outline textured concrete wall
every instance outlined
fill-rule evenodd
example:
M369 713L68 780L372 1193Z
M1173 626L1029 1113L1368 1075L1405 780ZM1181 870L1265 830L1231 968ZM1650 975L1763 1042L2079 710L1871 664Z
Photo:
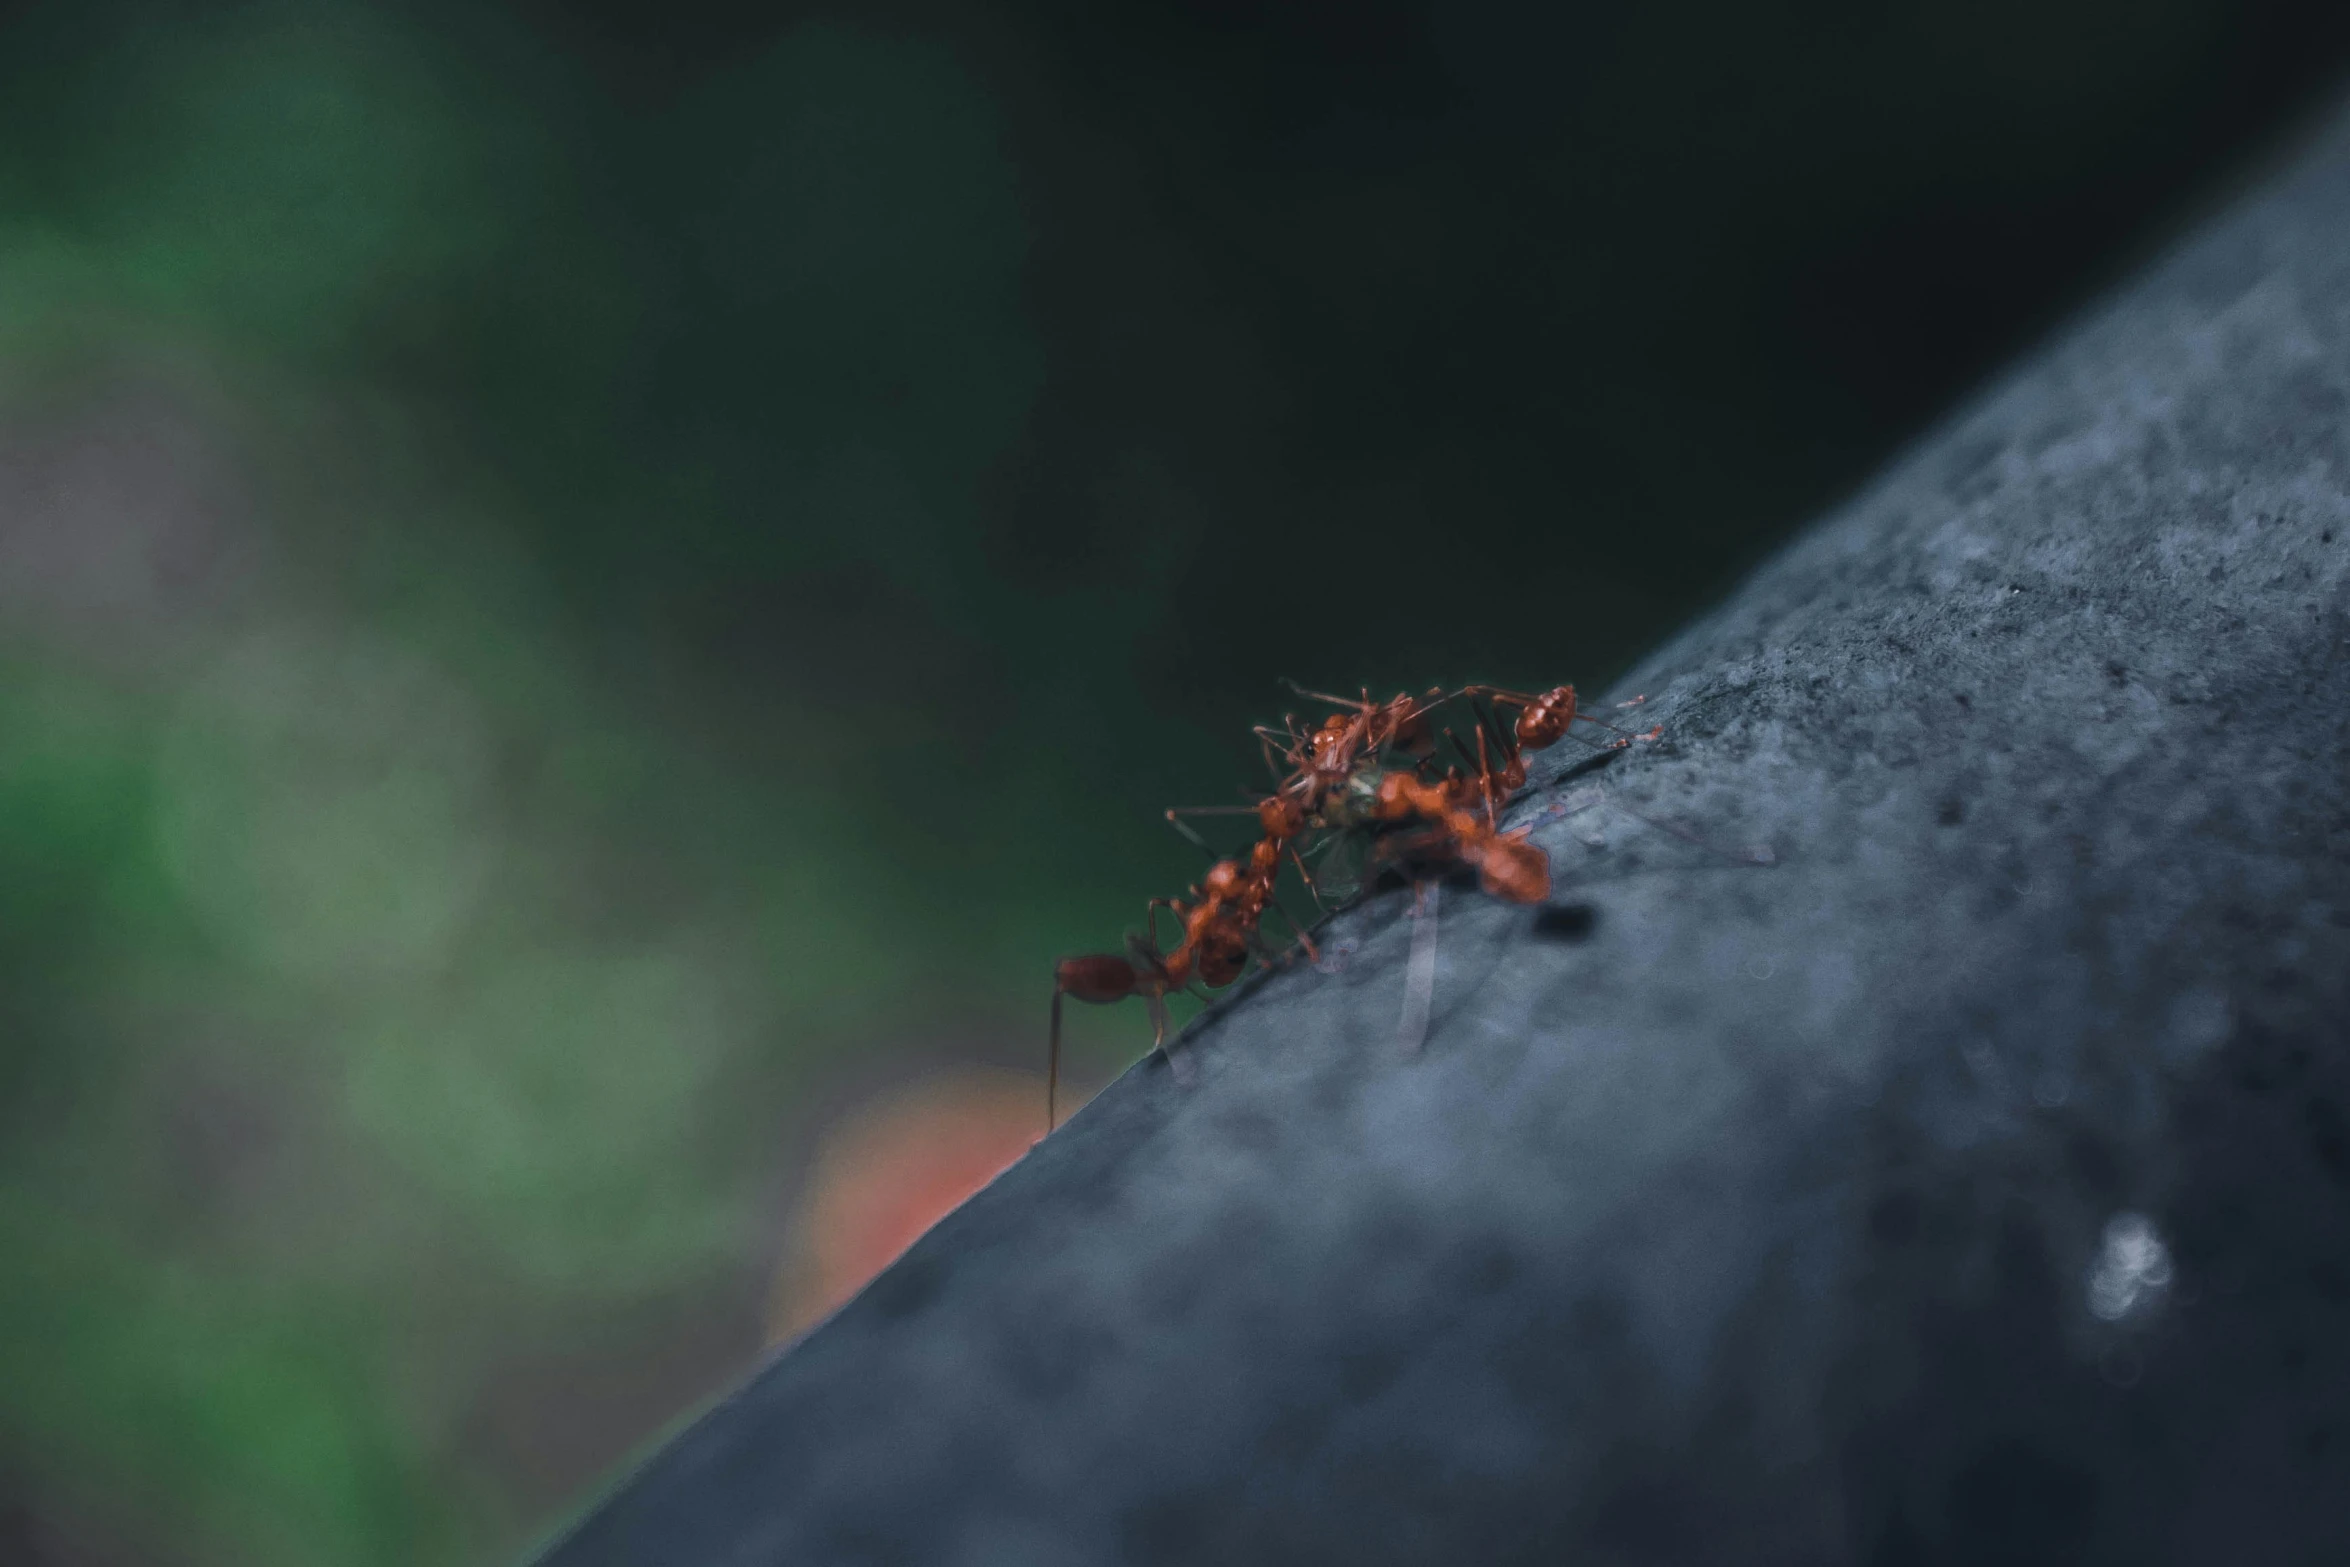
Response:
M1347 960L1277 974L1125 1078L812 1336L667 1447L548 1560L587 1564L1271 1562L2350 1563L2350 163L2350 126L1945 427L1636 674L1668 739L1562 783L1563 746L1519 809L1554 857L1554 911L1446 894L1426 1047L1400 1049L1409 894L1376 896L1332 926ZM1740 866L1634 817L1632 810L1777 859Z

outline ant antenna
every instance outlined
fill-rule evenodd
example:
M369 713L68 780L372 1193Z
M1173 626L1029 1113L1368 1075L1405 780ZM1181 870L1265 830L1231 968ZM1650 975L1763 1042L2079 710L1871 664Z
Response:
M1284 676L1280 679L1293 693L1305 698L1335 706L1361 708L1367 712L1375 706L1369 697L1367 686L1358 700L1307 689L1290 677Z

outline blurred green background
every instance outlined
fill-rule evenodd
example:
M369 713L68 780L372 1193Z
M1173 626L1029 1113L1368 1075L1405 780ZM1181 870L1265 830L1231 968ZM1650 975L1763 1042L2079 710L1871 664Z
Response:
M1235 798L1285 674L1323 685L1604 681L1983 375L2225 190L2327 95L2350 46L2340 8L2217 0L1589 5L1508 0L921 4L233 4L0 6L0 1561L130 1564L493 1563L557 1527L623 1459L752 1364L822 1132L896 1086L980 1068L1036 1073L1053 958L1103 947L1200 868L1158 809ZM1072 1028L1081 1076L1103 1081L1148 1040L1142 1017L1086 1010Z

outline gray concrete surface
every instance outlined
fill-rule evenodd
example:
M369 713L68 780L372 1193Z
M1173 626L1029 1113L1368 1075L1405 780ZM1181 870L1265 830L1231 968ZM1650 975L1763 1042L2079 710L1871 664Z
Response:
M1567 780L1551 752L1519 811L1554 854L1553 911L1446 895L1426 1048L1399 1050L1409 894L1376 896L1332 926L1346 961L1278 973L1190 1032L1188 1071L1148 1061L918 1246L839 1316L670 1443L545 1559L556 1567L1080 1563L2350 1563L2350 122L2297 165L1986 393L1634 675L1667 739ZM1767 869L1712 854L1630 811L1729 847L1768 844Z

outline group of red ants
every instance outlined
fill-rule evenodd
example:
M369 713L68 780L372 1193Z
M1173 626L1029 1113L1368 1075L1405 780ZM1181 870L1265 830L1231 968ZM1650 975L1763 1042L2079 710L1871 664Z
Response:
M1253 814L1262 834L1244 857L1219 859L1186 897L1151 899L1146 929L1129 937L1128 951L1067 958L1056 966L1048 1073L1048 1130L1056 1123L1062 999L1107 1005L1138 995L1150 1004L1155 1045L1165 1044L1168 994L1227 986L1242 976L1250 960L1279 961L1259 933L1284 865L1294 865L1318 904L1324 888L1306 861L1353 842L1371 876L1394 868L1419 883L1457 869L1473 870L1483 891L1513 904L1541 903L1551 890L1548 857L1528 839L1529 829L1500 830L1500 810L1526 782L1525 754L1557 743L1579 721L1614 733L1599 749L1619 748L1661 732L1632 735L1578 711L1576 691L1566 684L1536 695L1473 685L1374 702L1299 690L1299 695L1337 708L1314 727L1301 728L1294 717L1255 730L1277 784L1252 805L1169 810L1168 820L1205 846L1181 818L1206 814ZM1441 756L1437 713L1463 703L1477 719L1473 748L1448 727L1441 731L1451 757ZM1173 916L1181 935L1172 949L1161 950L1156 937L1162 909ZM1316 952L1306 930L1281 909L1299 947L1312 959ZM1516 709L1515 722L1504 726L1497 709Z

